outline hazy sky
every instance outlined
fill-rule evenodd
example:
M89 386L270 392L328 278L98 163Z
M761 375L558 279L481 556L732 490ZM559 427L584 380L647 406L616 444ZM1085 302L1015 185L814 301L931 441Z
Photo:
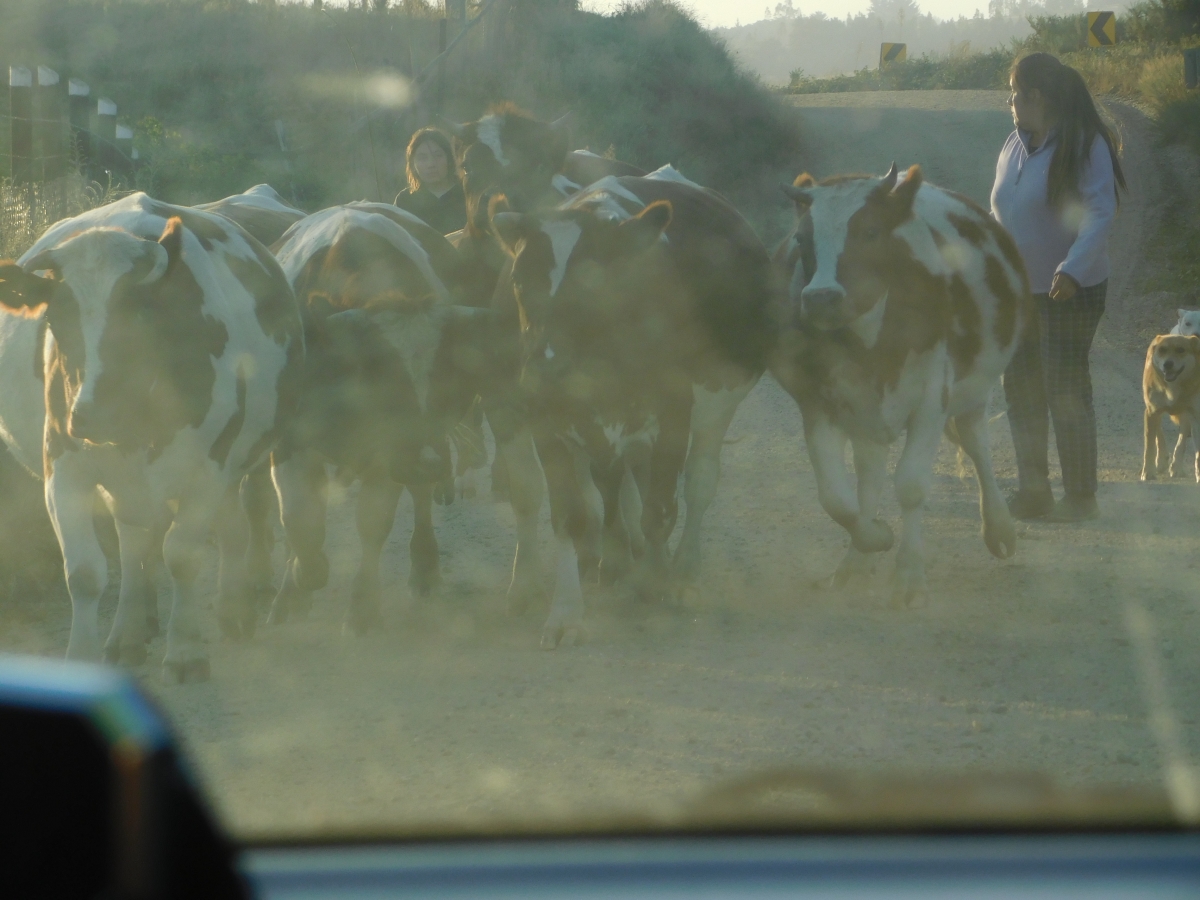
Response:
M681 5L690 7L706 27L733 26L739 21L744 25L764 18L764 7L769 5L773 9L777 0L696 0L680 0ZM848 14L864 13L869 5L869 0L793 0L795 7L806 15L820 11L831 17L843 18ZM916 0L920 9L939 18L956 18L961 15L972 16L978 7L986 13L988 0ZM620 0L582 0L583 7L599 11L609 11L620 5Z

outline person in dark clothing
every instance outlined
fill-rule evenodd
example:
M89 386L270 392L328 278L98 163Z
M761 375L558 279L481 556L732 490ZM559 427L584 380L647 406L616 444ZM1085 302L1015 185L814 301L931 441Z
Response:
M409 187L397 194L395 205L415 215L443 234L448 234L462 229L466 223L465 199L462 186L456 175L453 154L449 138L437 128L427 127L417 131L409 142L406 153L406 175Z

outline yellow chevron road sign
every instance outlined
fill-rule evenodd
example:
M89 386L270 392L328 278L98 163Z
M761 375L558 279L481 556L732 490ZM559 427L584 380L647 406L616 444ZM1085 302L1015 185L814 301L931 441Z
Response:
M1089 47L1113 46L1116 42L1115 15L1110 11L1087 12L1088 33L1087 35Z
M906 43L889 43L885 42L881 43L880 58L880 65L881 69L886 63L904 61L906 58Z

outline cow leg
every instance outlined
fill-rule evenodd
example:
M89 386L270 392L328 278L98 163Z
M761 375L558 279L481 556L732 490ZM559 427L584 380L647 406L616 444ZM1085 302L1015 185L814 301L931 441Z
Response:
M409 485L408 489L412 497L414 510L414 528L410 543L410 569L409 586L413 593L420 597L427 597L441 583L439 550L432 518L432 489L425 485Z
M264 462L244 477L240 489L241 504L249 523L249 545L247 553L246 570L247 584L253 604L257 607L266 607L274 593L271 557L275 542L274 522L277 516L275 492L272 483L269 463Z
M72 620L66 659L93 661L101 659L102 651L99 635L98 610L99 600L107 585L108 563L96 535L93 514L96 486L94 479L79 470L78 461L68 455L55 460L53 469L45 484L46 506L63 554L65 578L72 604Z
M585 452L571 452L577 486L584 500L583 507L586 518L586 527L583 537L576 541L581 580L594 581L598 579L601 560L605 549L607 519L605 514L607 495L597 486L590 457Z
M538 522L545 490L545 481L531 435L526 429L518 432L512 439L497 445L497 460L503 460L507 481L509 497L516 518L517 542L511 582L507 594L507 609L510 615L518 615L524 612L532 601L541 601L544 596L538 540Z
M311 592L324 587L328 580L329 564L323 549L325 538L326 499L325 492L327 479L323 462L314 453L297 453L288 460L273 467L273 477L279 498L282 521L290 552L280 587L272 604L268 624L283 624L292 613L304 613L311 607Z
M674 558L674 575L684 584L692 584L699 574L701 559L701 538L704 515L715 498L719 481L723 441L738 406L757 382L757 377L732 390L711 391L701 386L694 386L691 420L691 445L686 458L684 494L686 505L684 527Z
M902 512L903 528L897 555L892 601L895 606L915 606L923 603L926 589L922 529L923 510L932 477L933 464L945 424L939 401L937 414L922 409L914 415L908 426L904 447L894 477L896 495Z
M395 483L381 470L375 469L364 475L358 495L356 510L356 525L361 548L360 564L352 580L349 605L343 626L346 632L361 636L382 626L380 570L380 559L384 545L393 528L398 503L404 487ZM432 488L429 493L431 503Z
M586 538L588 524L585 498L577 477L576 453L561 439L551 438L538 442L537 448L544 472L550 500L551 518L557 548L554 592L548 617L543 626L540 645L544 649L554 649L560 645L570 646L582 639L584 607L579 569L578 545Z
M675 525L678 510L677 495L678 475L683 468L687 452L690 427L690 404L681 404L675 407L667 407L659 414L659 434L654 443L650 456L648 483L643 495L642 531L644 535L646 551L642 561L638 592L645 600L658 600L666 596L668 585L668 542Z
M623 458L617 457L610 466L600 471L597 485L602 502L603 518L603 541L599 574L601 583L612 584L628 573L632 566L632 554L630 537L626 527L622 509L622 499L623 487L626 482L627 471Z
M817 482L818 498L823 509L850 534L853 548L864 554L884 552L890 549L894 540L890 525L873 514L878 508L878 493L882 489L867 486L867 490L874 490L876 499L871 519L860 514L859 493L851 483L845 464L846 435L819 411L809 410L803 415L806 444ZM877 472L887 451L880 445L864 444L855 451L862 457L863 471ZM879 447L880 458L876 461L872 447Z
M185 498L181 498L178 511L164 541L163 550L164 560L172 581L173 592L171 612L167 628L166 651L163 663L163 677L169 684L208 680L209 662L200 628L195 582L205 554L209 532L230 492L224 490L216 477L203 478Z
M887 447L871 441L851 441L857 487L856 494L859 513L855 526L861 528L863 523L867 523L867 528L886 527L890 545L891 529L877 517L887 476L886 463ZM852 541L833 575L818 584L822 587L843 588L854 576L871 574L874 570L874 561L877 551L862 551Z
M626 531L629 537L631 554L634 559L642 558L646 551L646 539L642 530L643 498L647 493L649 488L651 444L647 442L638 442L627 448L625 452L626 470L621 483L620 500L621 512Z
M146 644L152 638L151 620L157 628L157 591L149 572L149 561L152 557L154 537L162 535L155 530L127 524L116 519L120 558L121 580L117 610L104 650L104 662L135 667L146 660ZM154 611L153 620L150 613L152 607Z
M954 416L954 424L960 444L971 460L976 472L979 488L983 538L990 552L999 559L1012 557L1016 549L1016 530L1012 519L995 478L990 453L990 447L986 419L986 406Z
M219 554L218 575L218 623L223 637L236 641L252 637L255 631L257 615L248 577L248 558L250 553L251 529L240 499L240 489L236 486L227 491L218 511L216 527Z

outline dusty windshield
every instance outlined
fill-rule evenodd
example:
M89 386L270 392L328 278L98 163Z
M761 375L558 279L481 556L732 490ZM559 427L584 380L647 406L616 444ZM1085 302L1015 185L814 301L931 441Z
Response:
M231 0L13 0L0 33L10 86L0 107L0 440L0 651L104 662L131 670L170 714L223 821L241 839L744 826L1193 822L1200 813L1196 557L1200 422L1200 145L1195 132L1200 19L1165 0L1096 15L1070 3L843 3L749 11L728 2L578 6L571 0L279 2Z

